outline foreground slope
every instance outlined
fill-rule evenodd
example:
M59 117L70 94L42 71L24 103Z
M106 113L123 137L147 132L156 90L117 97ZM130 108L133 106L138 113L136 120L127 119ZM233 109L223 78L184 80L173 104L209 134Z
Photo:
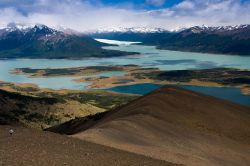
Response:
M80 166L84 165L89 166L112 166L110 165L125 166L129 165L133 166L140 165L152 166L150 165L161 166L175 166L175 164L171 164L163 161L157 160L134 154L111 148L104 146L91 143L68 137L46 132L19 127L14 127L15 132L13 136L8 135L8 130L14 126L0 126L0 166L18 166L22 165L29 166L45 166L49 165L58 166L66 165L75 166Z
M190 91L173 87L164 87L150 94L140 98L125 106L105 114L100 114L96 117L85 120L81 119L69 122L59 126L49 129L52 131L69 134L73 134L74 137L113 147L163 160L181 164L197 166L217 166L221 165L230 166L248 166L250 162L250 109L245 107L222 100Z

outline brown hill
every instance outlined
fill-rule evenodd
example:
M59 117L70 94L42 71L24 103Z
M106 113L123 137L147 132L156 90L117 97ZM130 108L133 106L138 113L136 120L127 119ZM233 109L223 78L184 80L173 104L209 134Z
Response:
M72 136L80 139L89 141L148 156L155 158L186 165L199 166L219 166L223 165L228 166L250 166L250 108L245 107L212 97L187 90L173 87L163 87L124 106L108 113L100 114L96 117L90 117L83 119L78 119L50 129L51 131L68 134L73 134Z
M137 166L141 165L150 166L177 166L177 165L158 160L153 159L143 156L127 152L96 144L52 133L31 129L19 127L7 126L0 126L0 166L49 166L47 165L55 166L113 166L111 165L120 166ZM8 132L8 131L11 127L15 132L11 137Z

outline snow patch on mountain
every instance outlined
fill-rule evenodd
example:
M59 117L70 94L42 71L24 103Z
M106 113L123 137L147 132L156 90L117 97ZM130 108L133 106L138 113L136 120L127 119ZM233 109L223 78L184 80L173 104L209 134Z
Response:
M127 32L142 33L149 33L164 32L168 30L162 28L158 28L142 27L133 27L129 28L121 27L116 28L114 27L109 27L107 28L100 28L96 30L90 30L86 32L89 33L107 33L118 32L123 33Z
M131 28L125 27L109 27L101 28L94 30L85 31L79 32L69 28L61 26L51 27L49 28L48 26L41 24L32 24L14 23L11 23L7 24L0 24L0 30L4 30L8 32L10 32L18 30L24 32L31 30L29 29L34 29L34 28L38 30L45 29L50 29L49 31L56 33L57 32L62 32L66 34L70 34L80 35L84 33L88 34L99 33L153 33L174 32L178 32L186 30L190 30L194 33L207 32L212 32L221 31L221 32L238 30L248 28L250 28L250 25L245 24L245 25L225 26L210 27L205 25L201 26L197 26L186 28L180 28L172 30L167 30L167 28L147 27L129 27Z
M186 29L190 29L193 33L208 32L220 32L231 31L243 29L248 28L250 28L250 25L244 24L246 25L227 26L223 26L211 27L203 25L204 26L197 26L189 28Z

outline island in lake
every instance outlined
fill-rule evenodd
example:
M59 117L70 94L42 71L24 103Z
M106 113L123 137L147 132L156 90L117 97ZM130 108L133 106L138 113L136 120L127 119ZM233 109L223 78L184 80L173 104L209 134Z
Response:
M112 88L116 86L137 84L140 83L147 83L180 85L193 85L213 87L237 87L241 88L243 94L249 94L250 84L250 71L231 68L219 68L195 70L185 70L163 71L156 68L144 68L140 66L136 65L112 65L108 66L90 66L70 68L39 69L23 68L18 68L12 71L12 73L17 74L25 74L32 78L35 77L37 78L42 77L59 77L84 76L81 78L76 79L73 81L80 82L85 82L90 83L89 88L94 89L105 89ZM107 76L94 76L107 72L122 72L125 73L121 75Z

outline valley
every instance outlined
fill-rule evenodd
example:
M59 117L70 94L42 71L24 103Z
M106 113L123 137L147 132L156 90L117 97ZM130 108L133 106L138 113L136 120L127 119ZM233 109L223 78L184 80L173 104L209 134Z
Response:
M28 155L33 156L35 161L44 164L36 155L43 156L47 161L53 158L56 164L63 162L63 165L72 164L80 165L82 160L89 165L98 165L102 163L114 165L136 165L140 164L147 165L198 165L208 166L213 165L219 166L223 165L232 166L238 164L247 166L249 162L249 129L248 125L250 102L250 69L248 52L245 56L225 55L223 51L214 52L201 47L204 52L219 53L224 54L216 54L184 52L180 51L200 51L194 50L179 49L181 45L173 49L178 51L170 51L172 46L164 48L150 40L156 42L156 37L176 37L177 33L162 31L158 34L148 34L144 39L145 43L99 39L95 40L82 34L78 35L69 34L51 29L45 26L37 26L26 29L25 34L15 29L9 33L19 33L20 40L25 40L28 34L32 32L35 36L29 36L27 43L13 46L0 53L0 119L0 130L6 134L0 136L2 141L5 145L0 152L0 163L15 165L9 157L13 155L10 148L20 152L26 148L30 150L31 146L24 146L18 142L32 143L32 149ZM186 30L181 40L185 37L204 35L204 29L195 28L195 32ZM26 156L18 156L16 163L20 165L21 157L23 162L29 165L33 162ZM5 133L10 129L14 129L15 133L13 139ZM107 157L110 161L105 163L102 157ZM62 150L62 146L67 147L67 151ZM71 160L75 157L81 157L81 159ZM192 47L199 48L194 42ZM8 33L6 40L10 39ZM45 143L42 148L40 143ZM96 158L99 162L93 162ZM242 53L234 52L238 55ZM35 54L26 54L30 52ZM214 35L212 31L210 35ZM175 41L179 43L179 39ZM42 152L38 152L41 148Z
M118 57L102 58L88 58L75 60L63 59L31 59L1 60L0 80L5 83L15 84L16 89L22 89L22 86L28 85L26 91L37 89L45 89L49 91L85 91L99 89L104 89L122 93L126 93L126 87L132 86L137 87L141 86L144 91L134 94L144 94L151 91L151 86L144 86L145 82L157 87L164 85L175 85L184 87L191 86L193 90L204 93L203 89L216 88L219 93L214 96L225 99L241 104L248 105L247 98L249 95L249 57L224 55L206 54L182 52L159 50L151 46L147 46L128 44L122 44L115 46L107 46L103 49L113 50L117 50L125 52L133 52L137 51L141 55L135 55ZM229 97L237 94L238 98ZM227 91L226 95L222 95L225 90ZM135 93L127 89L128 93ZM5 89L9 89L10 86L5 86ZM224 89L223 87L228 88L228 90ZM111 42L116 43L116 41Z
M12 0L0 0L0 166L250 166L250 0L118 0L28 0L24 1Z

